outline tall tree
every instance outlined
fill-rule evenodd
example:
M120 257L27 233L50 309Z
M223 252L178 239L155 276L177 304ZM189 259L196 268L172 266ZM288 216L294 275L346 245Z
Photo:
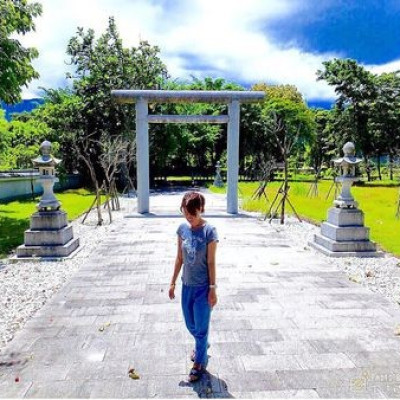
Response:
M14 35L19 34L23 35L35 29L34 19L42 13L42 6L38 3L28 3L28 0L0 0L0 99L9 104L16 103L21 100L21 86L26 85L31 81L39 76L32 66L32 60L38 57L38 51L34 48L25 48Z
M133 140L132 129L134 125L134 114L131 106L117 104L111 96L111 89L150 89L158 86L167 69L159 57L159 47L150 45L147 41L141 41L138 47L125 48L119 35L114 18L110 16L107 31L96 40L94 31L90 28L86 33L82 28L78 28L77 35L70 39L66 53L71 56L71 63L75 68L75 73L70 76L73 80L73 93L80 99L82 107L79 111L80 129L77 139L78 144L83 136L92 138L90 158L95 165L99 166L99 158L101 154L101 149L98 142L102 136L106 135L110 137L121 136Z
M308 163L314 170L318 176L324 163L329 162L333 155L335 155L335 133L332 129L333 111L331 110L315 109L313 112L315 124L314 136L312 140L306 144L306 156Z
M336 59L322 63L325 69L317 71L318 80L324 80L330 85L335 87L335 91L338 95L336 102L337 109L341 111L348 110L354 130L353 137L357 147L360 148L367 164L370 156L373 152L373 144L368 127L368 122L370 115L370 108L371 104L376 98L377 93L376 91L375 76L360 65L355 60L349 59Z
M373 135L375 151L378 158L378 171L380 176L380 155L385 154L389 154L389 169L390 179L393 180L393 164L395 155L397 155L400 148L400 72L393 73L384 73L376 77L377 91L377 95L376 99L371 105L370 129Z

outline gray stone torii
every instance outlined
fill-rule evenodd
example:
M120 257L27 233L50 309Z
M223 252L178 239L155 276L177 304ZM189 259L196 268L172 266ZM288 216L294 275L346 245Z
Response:
M136 138L137 172L138 213L149 213L149 152L148 123L212 123L219 124L228 123L227 152L228 163L227 170L227 212L233 214L238 213L238 193L239 147L239 136L240 104L262 101L266 94L261 91L198 91L150 90L113 90L112 94L119 103L136 103ZM228 115L213 116L203 115L148 115L148 103L196 103L228 103Z

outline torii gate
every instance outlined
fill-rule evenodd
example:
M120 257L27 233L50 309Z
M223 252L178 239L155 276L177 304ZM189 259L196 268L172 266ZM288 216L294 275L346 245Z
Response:
M239 137L240 103L246 103L257 102L264 99L265 93L261 91L202 91L146 90L113 90L112 95L121 103L136 103L136 138L137 172L138 213L149 213L149 150L148 123L211 123L218 124L227 123L227 159L228 163L227 170L227 213L238 214L238 182L239 160ZM228 114L219 116L199 115L148 115L148 103L197 103L223 103L228 104Z

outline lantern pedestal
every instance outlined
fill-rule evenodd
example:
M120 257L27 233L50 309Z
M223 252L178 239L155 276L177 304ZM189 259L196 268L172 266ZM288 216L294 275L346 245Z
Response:
M309 244L314 248L331 257L382 257L384 253L376 251L376 243L369 241L369 228L364 226L364 215L362 211L356 208L345 208L333 207L328 210L328 220L321 225L321 234L314 234L314 239Z
M18 259L24 258L32 260L36 258L39 259L43 258L54 259L64 258L70 256L79 246L79 238L73 238L72 226L68 224L66 211L38 211L31 216L31 220L30 229L26 230L24 244L18 247L16 257Z
M73 237L72 225L68 225L67 212L60 210L61 204L54 195L53 189L54 183L58 181L55 168L61 161L51 155L51 143L45 140L40 147L41 155L32 161L35 167L39 168L40 177L38 180L41 184L43 188L43 194L37 206L38 211L31 216L30 229L25 231L24 244L17 248L16 255L9 260L14 261L27 261L56 260L72 257L79 246L79 239Z

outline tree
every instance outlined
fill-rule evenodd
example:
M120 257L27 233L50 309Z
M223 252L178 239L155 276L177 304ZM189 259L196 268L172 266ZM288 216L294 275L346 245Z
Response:
M134 115L129 105L117 104L111 96L111 89L149 89L157 87L165 74L166 68L158 55L160 49L156 46L151 46L147 41L141 41L138 47L124 48L116 26L114 18L111 17L105 33L96 41L94 31L90 28L86 33L82 28L78 28L77 35L70 39L66 53L71 56L71 64L76 68L73 77L73 92L80 100L83 107L79 110L80 130L81 134L76 139L78 143L85 137L91 137L94 144L91 148L90 156L96 172L101 170L99 158L101 154L101 147L96 144L103 135L114 137L118 136L131 137L134 124ZM104 174L97 178L103 180Z
M285 100L289 100L296 103L304 103L303 97L296 87L297 86L291 85L271 85L264 83L260 82L252 86L251 90L258 91L264 91L266 94L266 100L279 98Z
M332 121L333 111L329 110L317 109L312 111L314 116L315 126L313 139L306 146L306 157L309 164L314 170L317 179L324 163L329 162L332 157L335 153L335 143L332 139L336 136L334 131L332 131Z
M284 167L284 180L281 191L282 197L280 203L281 207L280 222L284 224L285 205L289 189L288 180L288 164L290 155L296 151L299 153L303 152L308 142L313 139L314 123L311 112L305 104L294 102L290 100L279 98L266 100L265 106L263 111L264 115L265 127L266 132L275 139Z
M343 112L347 109L353 128L353 140L357 147L361 149L367 165L369 157L373 152L373 142L368 127L368 121L370 117L370 109L371 103L375 100L377 95L375 81L375 76L358 64L355 60L347 59L335 59L322 63L326 69L317 71L318 80L325 80L330 85L335 87L335 91L338 95L336 102L337 109ZM368 180L370 178L368 173Z
M0 169L4 170L22 168L32 168L32 159L36 157L39 153L39 148L42 141L46 139L49 129L46 124L32 119L25 121L14 120L8 123L4 118L3 112L0 118ZM54 141L54 151L58 151L58 143Z
M28 0L1 0L0 5L0 99L9 104L16 103L21 100L21 86L26 85L32 80L40 76L34 69L31 64L32 60L38 57L38 51L34 48L26 48L21 45L20 41L12 36L16 34L25 34L35 29L34 19L42 13L42 6L38 3L28 3Z
M371 114L369 122L370 130L373 134L375 151L378 158L378 172L380 176L380 154L389 154L389 169L390 179L393 180L393 164L395 155L397 154L400 146L400 75L398 71L393 73L384 73L376 77L377 91L377 95L376 99L371 105Z

